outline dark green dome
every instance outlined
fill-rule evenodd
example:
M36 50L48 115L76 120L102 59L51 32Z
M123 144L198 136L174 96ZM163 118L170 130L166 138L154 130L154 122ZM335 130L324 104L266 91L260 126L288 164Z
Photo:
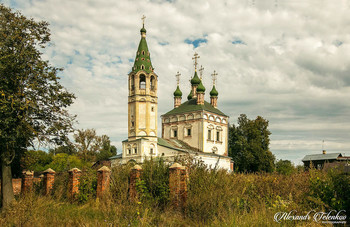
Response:
M199 85L201 81L197 74L196 70L194 76L191 80L191 84L194 85Z
M173 94L174 94L174 97L182 97L182 93L178 85L177 88Z
M143 26L140 31L142 33L146 33L146 30Z
M205 88L202 83L202 81L200 81L200 83L197 88L197 90L196 88L197 92L201 92L204 93L205 92Z
M210 96L214 97L218 96L218 92L215 87L215 84L210 92Z
M193 96L192 89L191 91L187 97L188 100L191 100Z

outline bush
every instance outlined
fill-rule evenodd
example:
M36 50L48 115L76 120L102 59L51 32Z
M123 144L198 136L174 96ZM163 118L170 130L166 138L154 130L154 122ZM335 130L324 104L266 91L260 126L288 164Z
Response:
M151 203L157 206L164 207L168 203L169 199L169 165L165 164L164 160L162 158L158 158L154 160L145 160L142 166L143 170L142 173L141 180L137 182L136 186L139 193L141 197L141 201Z

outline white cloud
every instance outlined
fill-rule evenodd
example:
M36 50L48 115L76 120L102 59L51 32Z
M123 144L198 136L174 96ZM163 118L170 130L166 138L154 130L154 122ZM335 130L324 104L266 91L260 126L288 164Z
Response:
M200 55L199 64L204 66L204 84L209 92L212 86L210 75L215 69L219 74L217 88L219 92L219 108L231 117L233 124L240 113L246 113L250 118L260 115L270 120L271 140L271 150L279 158L290 159L298 164L305 154L321 152L320 144L323 139L331 141L327 144L329 152L336 151L349 152L350 146L348 142L350 129L347 125L350 109L348 98L350 93L350 36L348 32L350 28L349 0L298 1L294 0L198 1L139 1L117 0L90 1L48 0L38 1L14 0L4 3L22 11L24 15L48 21L52 32L52 45L45 49L44 58L49 60L53 65L66 68L61 75L63 85L76 94L78 98L70 110L78 115L79 128L96 128L98 133L110 135L114 144L121 148L121 141L127 137L127 75L131 69L140 37L141 15L146 14L147 39L153 65L159 77L159 115L171 109L173 105L172 92L175 88L175 75L178 70L182 74L181 85L185 101L189 90L188 81L193 74L192 55L196 50ZM195 50L192 44L185 43L185 39L194 40L206 38ZM231 43L238 40L243 43Z

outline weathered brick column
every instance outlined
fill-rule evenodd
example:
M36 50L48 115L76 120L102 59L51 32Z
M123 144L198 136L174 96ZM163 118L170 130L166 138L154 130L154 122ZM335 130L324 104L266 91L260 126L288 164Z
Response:
M74 199L77 193L78 195L79 191L79 188L81 172L82 171L77 168L72 168L74 169L69 170L69 185L68 196L70 199Z
M30 192L32 190L33 186L34 171L23 171L22 174L23 174L22 176L21 193L24 194Z
M50 168L46 170L43 173L44 177L43 178L44 194L45 195L51 194L50 193L53 187L55 175L55 171Z
M142 167L138 165L135 165L132 169L130 173L129 190L129 199L132 201L134 201L138 199L138 197L136 187L136 182L140 179L142 171Z
M106 166L102 166L97 172L97 198L102 198L105 193L108 193L110 185L110 180L111 170Z
M174 163L169 169L169 179L170 199L171 203L176 207L184 207L186 203L187 199L187 172L185 167L177 163Z

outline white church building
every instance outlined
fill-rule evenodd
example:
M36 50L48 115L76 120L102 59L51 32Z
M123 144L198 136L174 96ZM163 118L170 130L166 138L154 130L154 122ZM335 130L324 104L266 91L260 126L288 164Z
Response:
M217 105L218 93L215 87L215 83L216 73L212 74L213 78L213 86L210 92L210 103L205 100L205 88L202 82L202 73L203 68L199 69L200 77L197 74L197 60L199 57L196 53L194 57L195 63L195 73L191 80L191 89L187 97L187 101L182 102L182 93L179 87L179 74L177 74L177 79L178 85L174 93L174 108L161 116L162 130L162 136L158 137L157 128L158 110L157 112L158 98L157 93L159 76L155 73L151 62L150 55L146 40L146 30L143 25L141 31L141 38L136 55L135 61L131 71L128 76L128 86L129 90L128 103L128 138L122 142L122 153L111 158L112 166L132 162L141 163L146 159L161 157L170 162L174 161L175 157L190 156L194 159L202 162L210 168L221 168L230 171L233 167L233 162L228 155L228 117L218 109Z

